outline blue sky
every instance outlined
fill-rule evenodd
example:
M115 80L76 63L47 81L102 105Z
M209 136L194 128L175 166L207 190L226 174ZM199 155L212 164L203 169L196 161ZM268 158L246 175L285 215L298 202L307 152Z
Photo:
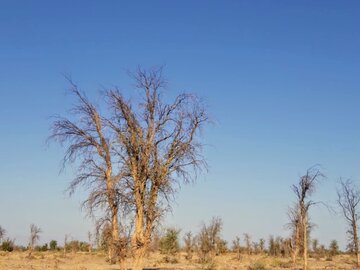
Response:
M65 114L74 102L66 92L67 84L61 74L68 72L87 94L96 100L99 88L117 85L129 95L131 83L124 71L139 66L166 65L166 74L170 84L170 95L186 90L205 98L216 124L205 129L204 140L209 146L205 151L211 169L196 184L183 187L177 196L177 201L164 223L196 232L200 224L214 216L221 216L224 222L224 236L228 241L246 232L251 234L255 240L272 234L285 236L286 211L293 198L290 187L307 168L315 164L321 164L326 177L313 199L333 203L336 198L335 186L339 177L352 178L360 183L360 109L359 105L360 65L360 4L355 1L108 1L34 1L0 1L0 8L0 188L0 224L19 242L26 242L30 223L37 223L44 231L42 241L53 239L62 240L64 234L70 233L74 238L85 239L92 225L80 210L79 203L86 194L80 192L69 199L63 192L72 176L71 169L59 175L60 160L64 151L57 145L46 146L45 140L49 133L51 114ZM326 209L319 207L312 210L312 219L318 225L313 235L326 245L332 239L338 239L345 246L345 228L341 217L328 213Z

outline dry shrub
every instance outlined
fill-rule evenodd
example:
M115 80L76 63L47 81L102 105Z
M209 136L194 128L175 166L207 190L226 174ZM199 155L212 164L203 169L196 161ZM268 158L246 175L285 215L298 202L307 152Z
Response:
M204 262L201 269L204 270L217 270L218 268L216 263L214 259L209 259L205 262Z
M248 270L267 270L268 268L267 269L266 264L264 260L259 260L257 261L248 267Z
M271 267L278 268L291 268L293 265L292 261L290 260L285 261L276 259L271 262Z

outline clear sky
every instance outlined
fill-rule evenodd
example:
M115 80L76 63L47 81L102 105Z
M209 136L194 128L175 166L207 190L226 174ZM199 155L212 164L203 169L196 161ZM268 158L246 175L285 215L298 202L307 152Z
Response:
M204 140L209 146L205 151L211 169L196 184L183 187L179 193L172 213L166 217L164 224L177 226L185 231L197 231L202 221L207 221L213 216L221 216L224 222L223 236L228 240L246 232L251 234L254 240L272 234L285 236L286 211L293 198L290 187L307 168L320 163L327 177L313 198L333 204L336 198L336 182L340 177L351 178L360 183L360 75L360 5L358 1L71 1L9 1L0 1L0 223L18 243L26 242L30 223L35 223L43 229L42 241L62 240L64 234L70 233L74 238L85 240L92 223L80 212L79 203L85 195L80 192L69 199L63 192L72 176L71 170L59 175L60 161L64 151L57 145L46 146L45 139L49 135L50 115L63 114L74 104L72 98L66 94L67 84L61 74L69 73L88 95L96 100L98 89L119 85L128 93L129 80L124 71L140 65L146 67L165 64L172 95L184 90L193 92L205 98L216 124L204 130ZM319 207L311 210L312 219L317 225L313 235L326 245L333 238L345 246L345 228L341 217L328 213L326 209Z

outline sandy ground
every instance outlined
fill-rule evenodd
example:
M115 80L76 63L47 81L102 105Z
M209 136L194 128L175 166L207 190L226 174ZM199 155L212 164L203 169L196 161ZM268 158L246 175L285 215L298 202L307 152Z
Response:
M67 254L65 258L61 252L39 252L34 254L34 258L28 260L26 252L18 252L6 253L2 252L0 255L0 270L22 269L37 270L43 269L76 270L113 270L118 269L117 265L109 265L105 260L105 255L101 253L94 253L90 254L86 253ZM269 257L265 255L243 256L240 261L236 260L234 254L226 254L214 258L215 265L214 269L223 270L227 269L232 270L242 269L246 270L257 263L266 267L266 269L292 269L292 264L288 258L277 258ZM201 265L196 263L196 259L190 262L186 260L184 254L178 254L176 258L178 262L172 264L168 263L164 263L164 256L159 254L151 254L145 261L146 268L151 269L211 269L206 265ZM347 255L335 256L332 260L318 259L314 259L310 258L309 263L310 270L331 269L356 269L354 265L354 259ZM130 268L130 260L128 264Z

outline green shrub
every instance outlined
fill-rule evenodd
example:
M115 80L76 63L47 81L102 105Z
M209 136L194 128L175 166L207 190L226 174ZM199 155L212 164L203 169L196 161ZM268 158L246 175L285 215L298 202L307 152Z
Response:
M178 238L180 231L176 229L172 228L168 228L166 232L165 236L162 237L160 241L160 247L161 253L173 255L179 251L179 243Z
M50 250L54 251L55 250L57 249L57 241L55 240L51 240L49 244Z
M9 239L8 237L7 239L2 242L1 246L1 250L3 251L12 252L14 249L14 241Z

